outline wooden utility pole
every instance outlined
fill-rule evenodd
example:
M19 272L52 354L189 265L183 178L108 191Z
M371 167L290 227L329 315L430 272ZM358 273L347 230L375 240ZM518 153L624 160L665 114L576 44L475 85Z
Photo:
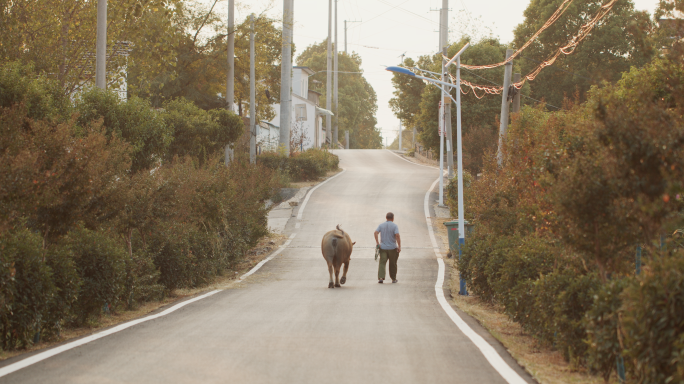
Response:
M520 111L520 99L521 95L520 94L521 89L517 89L513 98L512 112L516 113ZM516 72L513 76L513 83L518 83L521 79L521 74Z

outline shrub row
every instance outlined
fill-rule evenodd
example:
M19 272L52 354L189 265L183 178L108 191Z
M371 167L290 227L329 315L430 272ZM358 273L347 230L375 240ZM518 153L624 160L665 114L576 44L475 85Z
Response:
M275 152L267 152L263 153L257 157L257 162L268 168L286 175L291 181L306 181L317 180L322 177L329 171L338 169L339 165L339 157L323 149L316 149L312 148L305 151L296 153L289 157L287 157Z
M469 292L501 307L504 312L540 341L559 350L574 366L584 366L608 380L616 370L617 362L623 361L630 380L642 383L682 382L684 377L684 250L680 240L665 236L684 226L684 69L680 60L658 59L640 70L633 69L616 84L592 89L586 102L574 105L567 100L565 110L549 113L540 108L526 108L512 117L512 123L503 150L503 166L499 166L493 153L489 153L481 179L474 181L466 178L466 214L475 222L475 231L468 239L457 267L467 282ZM635 254L638 244L643 250L643 269L636 275ZM451 182L446 193L453 207L457 197L456 183Z
M228 167L223 164L223 147L238 137L242 129L242 119L227 111L204 111L183 100L168 101L164 110L153 110L146 101L138 99L121 102L116 94L95 90L82 94L73 102L53 91L54 83L17 64L0 67L0 342L3 349L26 348L41 337L55 338L63 326L95 323L101 314L133 307L144 301L157 299L177 288L196 287L205 284L238 261L267 231L265 202L280 187L275 173L268 168L250 165L240 152Z

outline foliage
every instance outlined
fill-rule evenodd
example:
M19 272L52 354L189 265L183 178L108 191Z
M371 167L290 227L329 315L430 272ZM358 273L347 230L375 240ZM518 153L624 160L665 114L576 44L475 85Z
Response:
M0 23L4 32L0 37L0 62L20 61L33 64L38 72L48 74L57 80L57 84L63 95L72 94L82 87L84 81L93 81L95 63L94 52L96 33L96 6L90 1L68 0L57 2L49 0L1 0L0 5L3 14ZM145 14L154 13L168 16L170 10L181 1L171 0L122 0L109 3L107 28L108 38L108 46L113 47L117 42L129 41L138 44L143 42L137 38L145 28L140 28L141 19ZM115 85L121 80L123 70L126 65L126 57L115 54L110 57L107 67L109 75L108 84Z
M512 116L512 123L503 147L503 165L499 167L494 157L485 158L483 175L471 183L465 195L466 212L472 215L477 230L468 240L458 267L471 292L484 300L501 306L508 315L541 341L553 345L574 365L585 365L609 378L618 355L626 356L627 366L640 382L666 382L670 377L678 381L679 338L682 332L676 303L681 297L677 257L656 257L660 234L681 227L683 213L684 125L682 121L684 70L680 61L657 59L640 69L632 68L619 82L590 90L586 103L578 104L566 100L564 110L548 113L542 108L524 107L519 114ZM634 249L638 243L644 248L646 266L641 277L634 279Z
M48 315L48 309L56 294L56 288L51 279L51 270L44 262L45 253L42 248L42 240L40 236L25 229L21 229L6 234L0 238L0 300L0 336L3 349L25 348L31 345L34 334L40 332L42 323Z
M32 65L23 65L19 62L11 62L0 67L0 108L10 108L17 104L23 104L27 111L27 117L33 119L52 119L68 115L70 109L68 98L64 97L56 82L48 80L45 75L37 75Z
M356 149L360 148L375 149L382 147L382 139L379 130L376 126L377 98L375 91L364 77L361 68L362 62L360 56L356 53L347 54L343 52L338 52L339 79L338 90L339 111L332 110L338 115L338 129L340 140L344 137L343 131L349 131L350 144L349 148ZM322 93L321 100L326 100L325 78L327 63L327 39L320 43L309 46L297 57L297 64L308 67L316 73L309 78L310 88ZM315 86L317 80L322 86Z
M303 181L316 180L325 176L328 171L338 170L339 157L325 150L321 149L310 148L303 152L293 154L290 158L277 153L267 152L262 154L257 157L257 162L269 169L287 174L292 181Z
M632 284L625 288L623 298L621 329L627 358L632 360L634 377L641 383L656 383L681 382L684 378L684 260L681 255L669 256L654 260L650 268L646 268L637 280L637 284Z
M121 245L108 233L104 231L93 231L79 227L69 233L64 239L64 244L70 252L82 282L79 290L78 299L74 304L73 310L76 323L82 324L92 316L97 316L103 311L107 312L116 309L123 297L126 277L126 265L129 261L129 256Z
M543 70L531 84L531 96L560 107L565 97L570 97L577 92L580 100L584 101L591 86L600 84L604 81L613 82L619 80L622 73L628 70L631 66L640 67L647 63L654 54L654 47L649 34L654 26L647 12L635 11L633 1L619 1L613 7L610 13L596 25L589 36L569 55L561 55L554 65ZM588 22L599 10L605 2L600 0L582 0L571 3L561 18L545 31L523 52L520 64L523 76L531 71L560 47L568 43L571 37L578 34L580 26ZM561 4L563 0L532 0L524 12L525 20L516 27L514 45L520 47L542 26Z
M108 136L115 135L130 143L132 151L132 162L131 171L135 173L141 170L153 168L165 153L173 138L173 133L165 123L163 118L153 110L147 101L134 97L123 103L116 93L104 91L94 88L81 94L75 107L75 111L79 114L78 121L81 126L86 126L92 122L102 120L102 124L105 128Z
M621 295L624 289L632 283L631 279L622 279L610 280L594 293L594 302L591 308L586 314L586 321L588 352L588 366L603 376L604 380L608 381L611 374L615 370L616 359L621 356L623 349L619 335L620 329L619 311L623 302Z
M458 215L458 176L456 173L453 178L449 180L445 188L446 200L447 205L449 206L451 215L455 217L459 216ZM468 172L464 170L463 174L464 178L463 183L464 194L470 192L470 187L473 181L472 175ZM468 214L468 220L471 216Z
M223 150L225 146L236 141L243 134L244 124L240 117L225 109L215 109L208 111L201 109L191 102L184 99L175 99L164 104L163 120L168 128L173 132L173 140L165 154L165 161L169 162L176 156L181 157L190 156L199 160L202 165L213 155Z

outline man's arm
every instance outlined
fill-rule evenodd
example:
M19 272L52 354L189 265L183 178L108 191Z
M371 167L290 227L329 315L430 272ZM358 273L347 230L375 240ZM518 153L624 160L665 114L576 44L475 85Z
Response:
M397 251L400 252L401 252L401 243L400 234L395 234L395 238L397 243Z
M374 235L376 241L376 245L379 245L379 241L378 236L380 233L381 232L376 231L375 230Z

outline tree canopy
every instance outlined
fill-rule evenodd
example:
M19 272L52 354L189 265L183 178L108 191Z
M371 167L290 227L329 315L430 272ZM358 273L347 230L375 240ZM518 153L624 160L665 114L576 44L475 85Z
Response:
M350 148L381 148L382 142L380 132L376 126L377 122L375 115L377 111L377 97L373 88L363 76L361 68L361 57L356 53L346 54L338 51L339 78L338 83L339 111L338 132L340 132L340 142L344 142L344 131L348 129L350 138ZM327 39L320 43L309 46L297 57L297 63L312 69L316 74L312 75L309 83L310 88L321 93L321 100L325 100L327 90L325 90L327 61Z

